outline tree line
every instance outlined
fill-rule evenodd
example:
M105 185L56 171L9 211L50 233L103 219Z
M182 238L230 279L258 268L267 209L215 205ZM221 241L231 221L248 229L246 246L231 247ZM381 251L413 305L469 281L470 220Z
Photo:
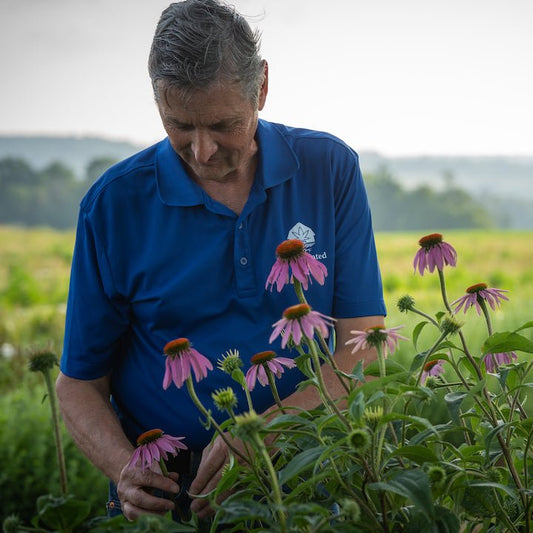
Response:
M77 176L74 171L62 162L54 162L40 170L35 169L23 158L6 157L0 160L0 224L13 224L25 226L47 226L59 229L75 228L80 200L90 186L115 160L103 157L90 160L83 176ZM419 230L431 228L447 229L456 228L489 228L498 225L482 203L473 198L465 191L453 185L453 179L440 191L425 185L410 189L405 188L388 173L385 168L373 174L364 176L373 215L373 221L376 231L394 231Z

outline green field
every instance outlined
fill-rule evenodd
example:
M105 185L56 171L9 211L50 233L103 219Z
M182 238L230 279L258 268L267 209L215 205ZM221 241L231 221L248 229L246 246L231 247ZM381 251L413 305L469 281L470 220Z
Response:
M74 240L74 231L63 232L46 229L27 229L0 226L0 344L7 343L14 346L19 353L42 343L59 351L62 340L62 329L68 286L69 270ZM443 238L457 249L459 265L445 270L449 300L454 300L462 295L468 286L485 281L489 286L509 290L509 300L494 316L495 329L510 329L522 322L533 319L533 232L449 231ZM377 233L376 238L389 316L387 325L405 324L408 328L417 318L400 314L395 307L398 298L407 293L415 298L417 306L432 314L442 308L437 276L433 274L418 275L413 272L412 262L418 247L417 241L424 234L416 233Z

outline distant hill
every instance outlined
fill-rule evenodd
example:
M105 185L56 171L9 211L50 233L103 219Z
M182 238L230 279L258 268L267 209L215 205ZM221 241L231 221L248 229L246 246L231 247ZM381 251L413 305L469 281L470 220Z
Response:
M361 152L360 157L363 174L375 174L387 171L402 187L411 188L426 184L437 190L450 186L459 187L486 203L489 208L497 211L499 216L506 220L509 228L533 228L533 157L519 157L497 156L486 157L472 156L442 156L386 157L380 154L371 152ZM71 168L79 178L84 177L87 164L95 159L104 157L120 160L133 154L146 147L125 142L113 141L95 137L13 136L0 136L0 159L7 157L21 157L36 169L41 169L54 161L60 161Z
M15 136L0 136L0 159L7 157L19 157L25 159L33 168L40 169L55 161L60 161L70 168L80 177L84 176L87 164L96 158L107 157L120 160L131 155L145 147L126 142L114 141L93 137Z
M442 188L449 179L456 185L478 196L497 196L533 199L533 157L486 156L435 156L387 157L371 152L364 152L360 154L363 173L375 173L385 169L405 187L413 187L426 182L435 188ZM88 163L93 159L101 157L108 157L120 160L146 147L145 146L93 137L11 136L0 136L0 159L8 156L23 157L34 167L40 169L54 161L61 161L74 170L76 174L82 176Z
M424 156L387 158L375 153L361 153L361 165L364 171L372 173L378 172L384 168L399 182L404 186L409 188L424 184L428 184L437 189L453 184L481 198L488 196L495 196L506 198L533 199L533 157L517 156L513 157L505 156Z

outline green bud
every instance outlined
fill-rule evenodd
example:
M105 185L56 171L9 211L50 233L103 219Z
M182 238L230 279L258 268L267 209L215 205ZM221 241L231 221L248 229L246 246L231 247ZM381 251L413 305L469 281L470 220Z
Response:
M237 405L237 398L233 390L229 386L228 388L216 390L212 395L215 404L219 410L224 411L233 410Z
M427 474L432 488L437 489L442 489L446 481L447 476L446 472L442 466L436 465L431 465L427 470Z
M370 447L371 443L371 436L367 430L360 428L356 428L349 434L348 438L348 442L351 447L357 454L361 455Z
M54 366L58 366L58 360L56 355L49 351L42 351L34 353L30 358L29 365L29 370L33 372L41 372L45 373L52 369Z
M347 499L342 499L339 503L340 509L341 507L342 512L346 517L349 522L354 523L358 523L361 518L361 510L359 504L355 500L346 498Z
M236 370L240 369L243 365L240 355L238 350L228 350L223 358L219 360L217 365L219 369L226 373L226 374L231 375Z
M235 432L237 437L245 441L253 441L257 436L265 424L265 420L254 411L251 411L235 417Z
M415 300L409 295L404 295L398 300L397 305L398 309L402 312L406 312L413 309L415 304Z
M462 327L464 323L457 320L455 316L451 315L445 315L442 319L440 326L442 333L449 335L454 334Z
M14 515L10 515L3 521L3 533L17 533L21 530L22 524L18 516Z
M364 411L364 418L368 425L374 427L380 422L384 415L384 411L382 406L375 407L366 407Z

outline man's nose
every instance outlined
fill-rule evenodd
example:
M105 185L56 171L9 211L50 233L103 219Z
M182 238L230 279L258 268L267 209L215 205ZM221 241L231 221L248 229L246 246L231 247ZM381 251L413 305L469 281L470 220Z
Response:
M191 149L197 162L201 164L206 164L214 153L217 151L217 144L208 131L196 131L191 142Z

